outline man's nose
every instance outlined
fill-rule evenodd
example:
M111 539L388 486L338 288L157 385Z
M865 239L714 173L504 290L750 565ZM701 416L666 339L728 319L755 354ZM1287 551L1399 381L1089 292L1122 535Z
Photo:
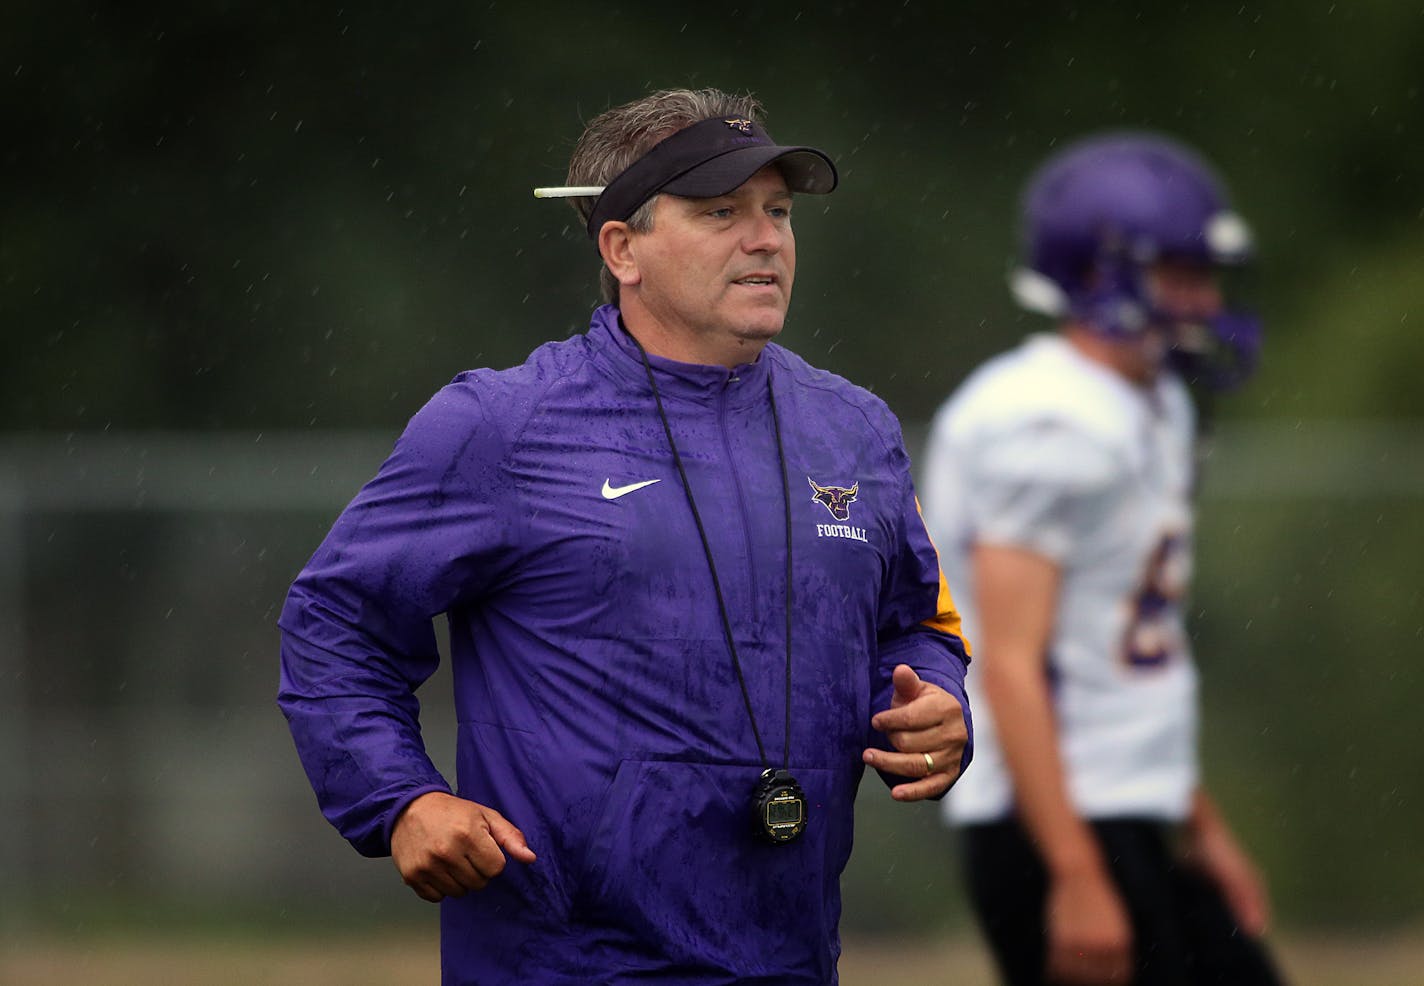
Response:
M780 251L785 242L786 230L769 216L762 215L748 220L748 226L743 235L742 247L744 252L774 254Z
M1193 305L1196 310L1192 314L1197 317L1204 318L1213 318L1221 314L1225 306L1223 293L1220 287L1214 284L1202 288L1198 291L1193 299Z

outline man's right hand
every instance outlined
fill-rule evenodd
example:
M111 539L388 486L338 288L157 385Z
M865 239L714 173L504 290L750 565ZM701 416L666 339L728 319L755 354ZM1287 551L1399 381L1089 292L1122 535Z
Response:
M1047 938L1047 979L1055 983L1093 985L1131 982L1133 968L1131 923L1119 894L1109 878L1100 868L1092 867L1071 874L1052 877L1046 902Z
M446 897L460 897L470 890L480 890L503 871L506 863L505 851L526 865L536 860L521 831L494 809L441 792L430 792L415 799L403 810L392 831L391 854L404 882L426 901L437 902Z

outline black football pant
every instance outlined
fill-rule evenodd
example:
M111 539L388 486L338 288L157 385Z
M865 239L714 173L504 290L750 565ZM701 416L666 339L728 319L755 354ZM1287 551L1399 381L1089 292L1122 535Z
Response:
M1133 927L1136 969L1132 986L1198 986L1203 983L1235 986L1277 986L1283 982L1262 943L1239 930L1223 897L1206 878L1178 861L1171 849L1169 827L1155 820L1117 819L1090 822L1126 904ZM1040 859L1018 823L1010 821L961 828L966 876L977 917L1005 982L1011 986L1043 984L1046 953L1044 926L1046 874Z

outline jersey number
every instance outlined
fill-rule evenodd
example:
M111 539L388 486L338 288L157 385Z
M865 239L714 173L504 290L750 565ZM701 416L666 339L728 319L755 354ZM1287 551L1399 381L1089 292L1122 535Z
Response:
M1190 561L1185 535L1170 533L1163 536L1152 554L1139 590L1129 601L1130 612L1123 640L1123 656L1129 667L1145 669L1162 667L1185 651L1182 626L1177 607L1187 591Z

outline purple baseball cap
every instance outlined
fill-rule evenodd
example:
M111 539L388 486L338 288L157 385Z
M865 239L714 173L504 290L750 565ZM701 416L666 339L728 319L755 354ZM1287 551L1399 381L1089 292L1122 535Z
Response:
M830 157L816 148L778 145L759 124L741 117L718 117L699 121L666 137L614 178L599 195L586 226L590 237L596 239L605 221L625 221L654 195L663 192L691 198L716 197L735 190L765 166L775 161L792 192L823 194L831 192L838 184L838 174Z

